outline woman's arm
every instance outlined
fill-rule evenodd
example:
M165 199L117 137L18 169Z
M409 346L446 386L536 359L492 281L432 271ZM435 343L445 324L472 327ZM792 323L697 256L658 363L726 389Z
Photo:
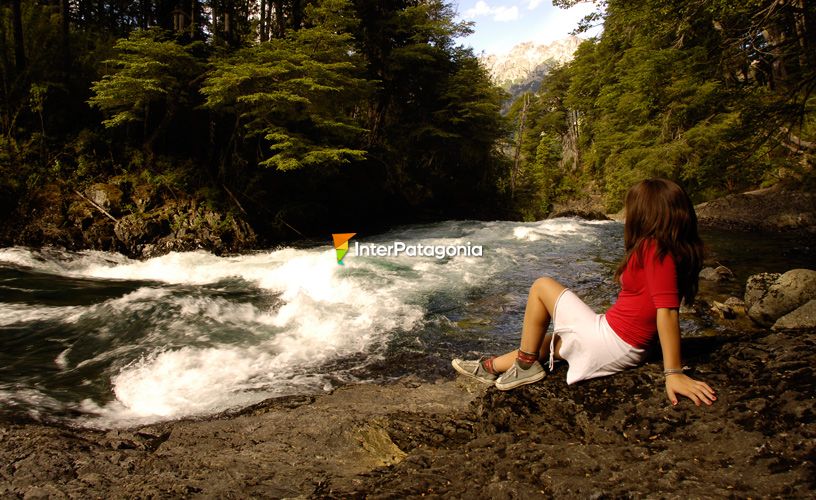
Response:
M657 327L664 360L664 369L680 369L682 365L680 351L680 336L679 313L677 308L657 308ZM683 395L691 399L698 406L702 402L710 406L716 399L715 392L706 383L695 380L681 373L665 374L666 391L668 398L674 406L678 403L677 394Z

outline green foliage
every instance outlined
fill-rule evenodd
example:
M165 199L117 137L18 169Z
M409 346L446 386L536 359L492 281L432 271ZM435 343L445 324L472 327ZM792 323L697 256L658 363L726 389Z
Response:
M218 112L235 114L242 125L246 137L264 140L268 153L260 161L261 165L287 170L308 166L346 163L364 158L365 150L355 146L361 144L365 130L354 114L368 94L370 85L361 75L362 60L354 52L351 34L342 30L354 28L349 2L342 0L325 0L307 9L307 28L288 32L285 38L275 39L236 52L228 58L216 61L201 90L206 97L205 107Z
M807 4L803 13L790 5L764 0L745 2L672 2L665 0L634 2L611 0L606 3L604 35L582 43L570 64L553 72L529 105L533 115L522 143L524 182L541 189L542 196L519 201L523 210L574 191L575 182L600 186L609 211L620 209L624 192L635 182L650 175L678 179L698 200L780 179L780 175L812 176L812 154L807 151L793 156L788 130L811 143L814 137L812 95L816 88L816 56L803 49L816 41L816 34L795 20L816 17L815 7ZM577 141L578 172L568 164L569 147ZM553 171L543 167L556 161L554 142L561 144L562 157ZM518 102L510 110L514 120Z
M455 8L441 0L383 2L372 0L322 0L273 2L276 12L263 20L257 0L181 2L177 8L190 11L195 26L175 26L172 3L69 2L68 32L54 3L22 0L26 65L18 68L8 5L0 6L0 64L3 70L0 105L0 191L21 196L41 183L54 180L74 186L117 179L130 186L152 186L158 194L151 211L165 202L191 199L211 207L241 211L246 218L265 225L270 215L286 213L288 219L330 213L339 220L356 209L358 220L381 228L392 222L445 217L496 217L509 171L500 146L509 126L499 111L506 96L494 85L471 51L456 44L471 26L456 21ZM307 224L297 221L293 226L303 230Z
M118 40L114 46L118 57L104 62L113 71L92 84L93 95L88 102L110 116L102 122L107 127L116 127L132 122L147 122L151 106L162 105L171 108L183 106L191 102L191 81L201 73L201 64L193 54L198 44L181 45L166 32L153 28L146 30L134 30L129 37Z

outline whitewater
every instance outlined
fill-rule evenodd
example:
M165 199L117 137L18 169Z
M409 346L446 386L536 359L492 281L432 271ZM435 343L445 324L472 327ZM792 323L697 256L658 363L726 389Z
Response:
M622 224L565 218L530 223L454 221L404 227L371 237L360 233L352 240L360 245L389 245L396 241L425 246L481 245L481 255L428 256L418 255L356 255L353 248L339 266L331 240L305 248L279 248L222 258L203 251L169 254L140 262L115 253L13 247L0 249L0 403L5 414L105 428L125 427L178 418L204 416L257 403L270 397L325 392L347 383L380 382L411 374L427 380L450 375L449 358L499 352L517 345L528 288L539 275L555 276L600 311L608 307L618 291L611 274L622 253Z

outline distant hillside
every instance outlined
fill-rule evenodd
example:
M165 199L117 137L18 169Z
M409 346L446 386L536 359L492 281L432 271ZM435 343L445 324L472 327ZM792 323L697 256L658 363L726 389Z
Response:
M488 70L494 82L509 91L514 98L525 91L535 90L541 80L553 66L570 61L574 52L583 39L575 36L571 36L545 45L527 42L514 46L508 54L500 55L486 55L479 57L480 61Z

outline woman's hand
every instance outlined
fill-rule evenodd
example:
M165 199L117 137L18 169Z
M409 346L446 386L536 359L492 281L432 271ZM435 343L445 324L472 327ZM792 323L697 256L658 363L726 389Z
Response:
M717 398L713 389L706 383L693 379L682 373L666 375L666 379L665 383L667 396L674 406L678 403L677 395L679 394L687 397L693 401L695 405L700 406L701 402L710 406Z

